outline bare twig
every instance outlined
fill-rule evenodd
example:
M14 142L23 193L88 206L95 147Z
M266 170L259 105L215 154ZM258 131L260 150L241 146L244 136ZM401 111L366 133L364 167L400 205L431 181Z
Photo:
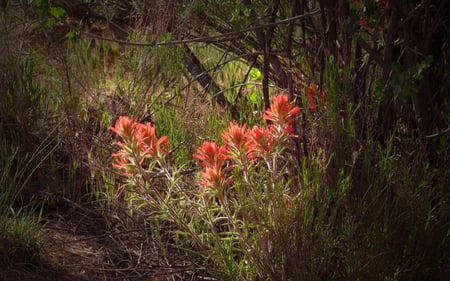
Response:
M109 41L125 45L149 47L150 46L158 46L177 45L182 44L199 42L208 43L216 43L233 39L242 35L248 32L263 28L266 28L289 23L298 20L313 16L319 14L319 10L314 10L314 11L293 17L288 18L270 23L264 24L243 29L239 31L230 32L213 36L207 36L188 39L177 40L157 42L133 42L111 38L105 37L91 33L87 32L82 32L79 34L89 37L105 41Z

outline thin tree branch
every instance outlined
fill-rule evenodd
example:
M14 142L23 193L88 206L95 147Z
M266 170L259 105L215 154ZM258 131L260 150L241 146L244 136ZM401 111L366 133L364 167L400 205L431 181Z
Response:
M175 40L170 41L154 42L133 42L111 38L105 37L91 33L87 32L82 32L79 34L89 37L105 41L115 42L116 43L125 45L149 47L150 46L158 46L177 45L182 44L199 42L208 43L217 43L237 38L241 36L245 33L263 28L266 28L284 24L309 17L319 14L319 10L315 10L305 14L292 17L270 23L264 24L243 29L239 31L230 32L213 36L207 36L189 39Z

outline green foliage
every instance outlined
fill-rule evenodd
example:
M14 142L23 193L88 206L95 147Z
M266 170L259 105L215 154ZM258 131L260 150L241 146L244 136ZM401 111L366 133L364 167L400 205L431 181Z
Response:
M243 61L238 59L231 54L223 53L215 48L207 45L205 46L201 45L196 48L199 57L204 63L206 70L211 73L215 80L220 86L226 97L230 101L236 106L243 122L253 123L255 118L252 116L254 111L259 109L260 102L261 88L262 73L258 68L250 67ZM263 116L257 116L258 119Z
M22 126L25 128L32 125L39 117L42 114L41 109L43 97L47 92L36 80L34 76L35 72L35 61L30 57L26 58L10 58L8 67L11 67L6 73L5 79L7 80L4 90L4 94L0 97L2 109L0 121L1 131L11 136L15 136L19 139L22 132L16 130L15 126Z
M166 135L170 138L171 148L175 150L173 155L176 166L182 166L191 161L191 157L195 143L195 135L191 128L190 129L186 118L191 118L183 112L180 112L177 108L180 102L183 102L178 98L174 98L171 105L165 104L162 102L158 102L154 104L154 111L153 111L157 126L157 132L159 136ZM178 103L176 105L172 103Z
M54 27L55 24L62 21L67 19L67 14L65 10L61 7L57 6L53 6L50 1L46 0L35 0L36 10L38 14L40 17L42 23L45 27L50 29Z
M264 104L263 93L260 84L262 80L262 74L260 70L254 67L251 67L248 73L249 77L246 82L245 101L241 101L237 106L239 113L240 111L241 122L244 122L250 126L258 124L262 117L262 113L264 112Z
M343 96L342 85L342 77L340 71L336 62L334 56L329 56L328 60L326 65L324 78L325 82L324 88L325 90L329 108L328 107L327 113L331 119L331 122L339 120L340 109L346 98Z
M253 5L245 5L240 3L235 6L235 8L231 15L231 21L235 30L240 30L243 28L248 27L249 23L249 19L251 18L252 12L254 9Z
M262 79L262 74L260 70L254 67L253 66L250 70L250 74L249 72L251 78L255 81L261 81Z
M447 207L442 207L448 203L448 196L441 193L440 186L446 175L432 175L422 155L412 152L410 159L398 158L394 154L392 142L387 148L383 148L371 142L367 142L362 152L361 167L361 178L353 178L354 186L349 198L353 203L348 211L352 213L353 223L347 223L346 231L350 236L344 238L342 248L349 250L343 252L343 257L352 270L348 272L349 276L358 276L363 279L371 278L373 272L377 272L376 279L397 280L393 278L425 280L430 276L437 278L443 274L443 260L449 245L449 239L445 237L445 231L438 226L443 222L436 218L444 216ZM440 237L438 243L430 243L431 237ZM354 240L363 242L357 245ZM439 198L436 202L431 198ZM435 227L429 227L429 222ZM433 186L432 182L438 183Z
M43 253L43 244L40 231L39 218L35 218L29 210L14 206L16 202L20 202L19 197L21 192L30 180L37 167L30 170L28 167L34 158L41 156L39 151L27 159L22 159L18 157L19 149L8 143L8 141L2 138L0 149L0 248L0 252L3 262L9 262L9 258L15 262L32 262L41 257ZM45 154L42 158L45 159Z
M2 257L2 265L17 263L32 263L41 260L44 255L44 245L41 230L40 221L29 213L22 210L11 216L0 216L0 257Z
M19 148L10 147L10 145L4 141L2 145L1 154L2 154L0 160L3 160L0 164L1 172L0 178L1 190L0 203L2 212L1 215L2 217L7 216L13 203L17 197L20 191L20 181L24 176L22 171L18 170L14 170L13 164L17 154Z
M423 73L428 69L433 60L432 56L427 56L421 61L420 61L414 66L406 70L404 69L402 65L398 63L394 63L392 67L392 77L390 81L390 84L393 90L394 96L400 99L404 103L413 95L417 93L418 89L417 84L423 77Z

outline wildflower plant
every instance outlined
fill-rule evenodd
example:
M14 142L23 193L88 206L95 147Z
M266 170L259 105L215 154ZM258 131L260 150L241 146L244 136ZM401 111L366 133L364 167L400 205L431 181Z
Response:
M176 226L176 233L184 233L185 240L195 241L195 249L201 249L205 257L212 258L212 263L218 268L215 274L228 280L239 279L269 278L275 281L286 263L284 254L288 246L286 242L295 213L294 202L297 194L293 194L287 168L291 161L288 151L292 138L295 138L294 119L301 109L289 101L286 93L273 96L271 106L265 112L263 117L267 124L247 128L246 124L241 125L231 122L228 128L221 133L221 142L204 141L197 149L193 156L201 169L197 177L197 186L192 186L181 176L180 169L173 169L165 159L169 153L169 142L167 137L157 138L154 126L149 123L143 124L123 115L111 130L120 136L121 140L116 142L119 149L113 156L113 166L125 176L132 187L131 192L137 193L141 204L151 206L160 213L160 217ZM166 178L164 186L153 187L154 179L157 175ZM240 277L235 274L239 271Z
M319 96L319 92L318 85L314 83L310 83L307 90L307 102L309 110L313 111L317 109L318 105L316 104L322 104L325 100L325 93L322 89Z

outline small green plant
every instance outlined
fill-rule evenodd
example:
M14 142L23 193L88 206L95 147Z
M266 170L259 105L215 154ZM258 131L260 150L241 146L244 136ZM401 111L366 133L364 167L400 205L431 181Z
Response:
M47 28L51 29L55 24L64 20L67 19L67 13L62 7L56 6L51 5L50 1L46 0L35 0L36 10L44 27Z
M36 217L29 212L22 209L12 215L4 216L0 216L0 256L3 260L0 264L15 262L32 262L40 260L44 254L44 244L41 229L40 219Z
M20 206L14 206L21 202L19 197L22 190L28 183L33 173L42 162L41 160L35 168L30 170L28 166L34 160L40 156L44 159L49 155L39 150L27 159L20 159L19 154L19 148L14 146L8 145L7 141L3 140L0 150L0 255L5 262L9 262L10 259L16 262L31 262L39 258L43 251L43 242L40 233L40 219L32 215L31 210L27 210ZM42 149L46 149L43 145Z

